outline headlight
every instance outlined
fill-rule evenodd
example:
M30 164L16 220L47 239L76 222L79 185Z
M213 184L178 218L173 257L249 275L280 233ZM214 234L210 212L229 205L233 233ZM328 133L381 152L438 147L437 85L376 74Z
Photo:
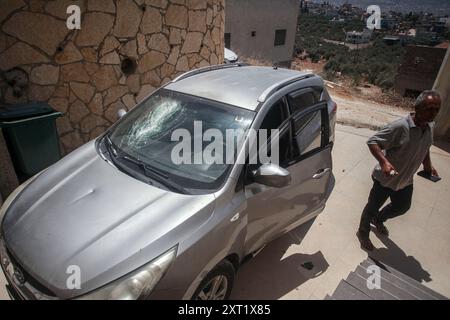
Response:
M7 198L2 205L0 209L0 235L1 233L1 227L3 220L5 214L7 210L16 197L20 194L22 190L34 180L38 175L37 173L36 175L32 177L17 187Z
M154 260L133 272L97 290L86 295L79 297L80 300L136 300L148 296L163 276L175 258L177 250L177 245Z

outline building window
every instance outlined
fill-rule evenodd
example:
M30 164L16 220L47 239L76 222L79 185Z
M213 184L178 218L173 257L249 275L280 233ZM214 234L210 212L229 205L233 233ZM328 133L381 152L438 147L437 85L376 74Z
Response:
M224 38L225 44L225 48L230 49L231 45L231 34L229 33L225 33Z
M256 35L256 31L252 31L251 33L251 37L255 37Z
M280 46L285 45L286 35L286 29L275 30L275 37L274 46Z

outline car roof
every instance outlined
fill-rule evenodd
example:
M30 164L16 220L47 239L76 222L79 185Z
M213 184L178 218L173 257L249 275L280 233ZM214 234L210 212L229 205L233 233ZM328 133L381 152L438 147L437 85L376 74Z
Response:
M303 76L311 75L308 73L281 68L253 66L224 66L208 71L207 69L194 71L192 75L181 76L179 80L176 79L164 87L167 89L213 100L251 110L255 110L261 101L257 100L271 91L270 90L281 84Z

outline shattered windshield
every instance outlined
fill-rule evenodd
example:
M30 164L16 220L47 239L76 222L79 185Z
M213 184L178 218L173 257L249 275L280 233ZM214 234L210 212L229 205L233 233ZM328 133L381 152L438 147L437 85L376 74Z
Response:
M231 141L225 141L228 131L243 132L249 128L253 119L254 112L208 100L167 90L162 88L128 113L112 130L109 135L110 140L120 152L142 163L147 167L159 173L185 189L217 189L223 183L232 162L228 161L225 156L227 145ZM242 136L233 136L233 148L236 149ZM205 161L205 154L213 157L216 161ZM211 152L212 143L216 146ZM224 139L218 139L221 135ZM215 133L212 138L211 132Z

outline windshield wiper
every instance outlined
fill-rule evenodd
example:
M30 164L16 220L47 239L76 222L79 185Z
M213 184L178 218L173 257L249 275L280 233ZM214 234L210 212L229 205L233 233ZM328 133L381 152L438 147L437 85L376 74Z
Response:
M169 188L184 194L190 194L186 189L171 181L168 176L154 169L146 163L138 159L135 159L126 155L120 155L119 158L126 160L138 166L143 172L145 176L151 179L155 180L161 184L162 184Z
M146 163L138 159L133 158L124 154L119 154L113 143L107 134L105 137L105 139L108 151L116 159L123 159L134 164L141 169L145 176L160 183L161 184L166 186L173 190L177 191L184 194L190 194L186 189L171 181L170 181L168 176L160 172L153 169Z

